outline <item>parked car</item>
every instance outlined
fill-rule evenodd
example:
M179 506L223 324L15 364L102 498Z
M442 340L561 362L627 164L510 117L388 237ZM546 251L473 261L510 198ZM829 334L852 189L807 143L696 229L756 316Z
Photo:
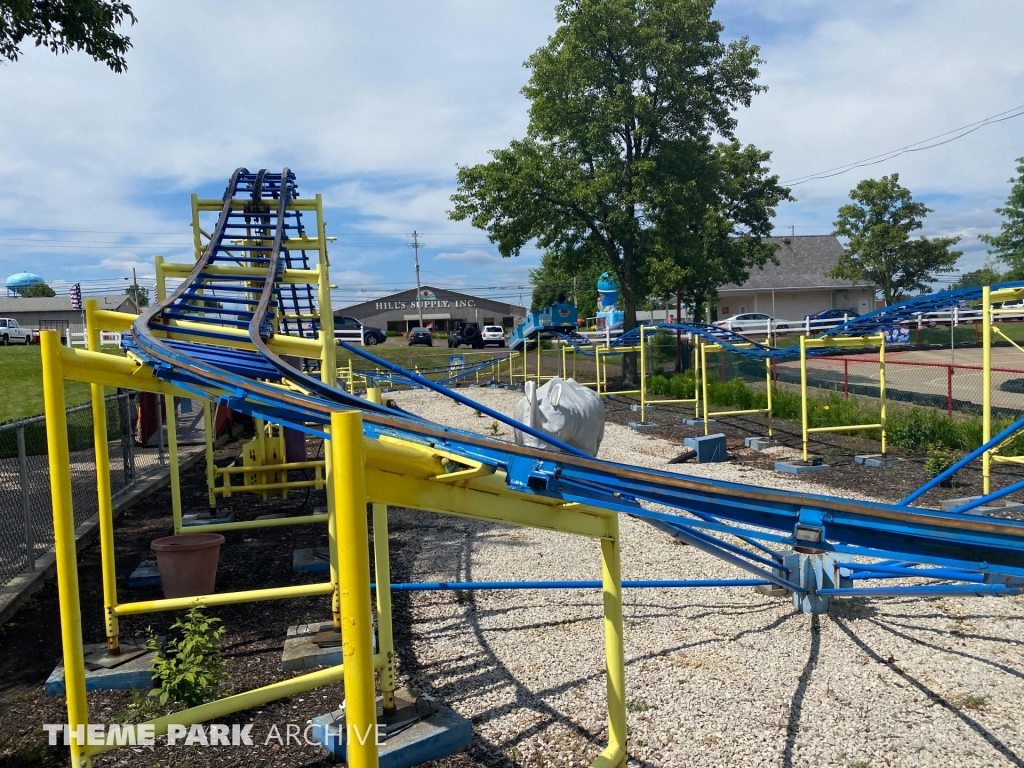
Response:
M483 348L483 342L479 325L475 322L457 321L453 328L449 333L448 344L449 348L457 348L462 344L466 344L478 349Z
M421 344L429 346L433 346L432 333L428 328L422 327L414 327L409 331L408 338L408 345Z
M485 325L481 333L481 337L483 346L490 344L494 344L500 347L506 347L505 331L500 326L490 325Z
M342 340L359 342L361 337L367 346L385 343L387 336L383 330L366 325L354 317L346 316L335 316L335 337ZM358 334L362 330L362 337Z
M22 328L16 320L12 318L0 318L0 343L5 345L16 343L27 345L31 344L32 340L32 331L29 329Z
M858 317L859 313L851 309L836 308L832 308L813 314L805 316L805 320L815 321L822 320L843 320L844 318L851 319Z
M770 328L774 330L787 330L800 327L801 323L797 322L773 318L768 315L760 313L744 313L722 320L716 321L713 325L738 333L767 333Z

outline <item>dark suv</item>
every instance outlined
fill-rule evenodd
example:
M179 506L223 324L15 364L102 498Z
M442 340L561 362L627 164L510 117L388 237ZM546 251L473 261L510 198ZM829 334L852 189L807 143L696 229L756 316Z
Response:
M384 344L387 338L386 333L380 329L365 325L356 318L349 316L334 316L335 338L348 342L358 342L362 340L365 345Z
M449 333L448 342L449 348L457 348L462 344L466 344L478 349L482 349L484 345L479 326L477 322L470 322L458 321Z

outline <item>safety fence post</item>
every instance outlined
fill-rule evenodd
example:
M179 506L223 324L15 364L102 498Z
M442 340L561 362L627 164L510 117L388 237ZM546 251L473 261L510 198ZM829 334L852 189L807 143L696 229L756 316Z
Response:
M953 387L952 389L953 366L948 364L947 369L947 415L952 417Z
M849 360L844 357L844 372L843 385L844 399L849 400Z
M710 410L709 406L708 395L707 356L706 344L702 341L700 345L700 353L702 377L701 381L703 405L703 410L704 432L705 436L709 434L708 411Z
M374 559L377 607L378 653L384 659L380 672L380 687L383 695L385 711L395 710L394 692L396 684L395 658L392 621L391 592L391 577L389 559L388 513L386 504L373 503L372 508Z
M172 516L175 535L183 532L181 493L181 487L179 471L179 458L177 436L177 410L174 395L163 395L167 426L167 445L172 508Z
M16 431L16 435L19 464L20 482L25 530L26 564L26 571L32 574L35 570L35 556L34 535L31 514L31 503L30 478L27 465L27 454L25 440L24 426L19 426Z
M158 446L158 464L162 467L165 463L165 456L164 427L165 417L162 409L161 398L165 396L156 395L157 424Z
M773 411L772 402L773 397L772 388L772 358L766 358L766 376L767 420L767 437L772 438L773 421L772 416Z
M373 659L367 517L364 465L362 417L359 411L332 412L331 427L332 458L336 480L334 485L339 571L338 591L342 611L341 626L346 712L347 764L352 768L376 768L378 764L374 670Z
M646 423L645 417L646 385L647 371L646 366L645 339L644 334L645 328L642 323L639 328L640 332L640 389L641 423Z
M881 452L884 456L886 452L887 425L886 406L885 346L885 336L882 334L879 346L879 388L880 410L881 438Z
M205 467L208 492L208 504L212 510L216 505L215 485L216 481L216 470L214 461L215 441L215 422L212 411L212 404L207 400L203 400L203 412L205 439ZM226 478L225 482L230 482L230 478Z

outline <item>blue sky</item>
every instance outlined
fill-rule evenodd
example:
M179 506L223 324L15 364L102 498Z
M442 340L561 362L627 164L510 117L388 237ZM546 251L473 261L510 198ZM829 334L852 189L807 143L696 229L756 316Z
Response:
M476 164L526 130L526 104L519 92L528 75L521 62L555 29L551 0L437 0L428 4L397 0L388 4L308 2L297 6L251 2L244 6L204 3L138 3L128 73L119 76L80 54L59 57L28 47L20 61L0 67L0 277L28 268L60 288L79 280L92 292L123 286L133 267L149 277L156 252L173 259L189 257L189 193L218 197L229 174L237 166L295 169L305 194L324 193L329 233L339 238L331 253L337 305L366 300L415 284L409 233L422 232L421 266L424 282L514 300L529 300L528 272L540 259L536 250L503 260L481 232L446 218L457 164ZM784 181L878 154L1024 104L1024 60L1018 49L1024 34L1024 5L1007 0L968 4L951 0L836 3L823 0L726 0L716 10L730 38L746 35L763 49L762 81L770 89L739 115L738 138L773 152L773 168ZM963 269L977 268L986 257L976 234L995 231L1017 157L1024 155L1024 117L990 126L943 147L793 188L798 201L779 208L777 233L827 234L838 207L859 179L899 171L902 182L933 209L924 234L963 234Z

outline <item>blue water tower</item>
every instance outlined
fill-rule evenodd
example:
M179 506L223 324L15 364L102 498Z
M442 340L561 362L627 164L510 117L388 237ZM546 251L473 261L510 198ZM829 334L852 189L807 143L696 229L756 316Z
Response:
M5 283L9 296L17 296L22 294L35 284L45 283L44 279L40 276L33 273L26 272L22 272L9 276Z

